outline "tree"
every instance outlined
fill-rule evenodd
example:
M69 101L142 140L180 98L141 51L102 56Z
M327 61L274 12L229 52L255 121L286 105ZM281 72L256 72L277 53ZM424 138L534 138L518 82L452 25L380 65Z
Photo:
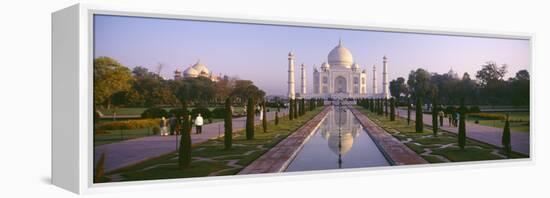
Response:
M94 105L106 104L108 109L110 108L111 104L112 95L118 92L124 91L128 91L131 87L132 77L129 69L119 63L115 60L111 58L107 57L99 57L94 60L94 67L93 71L94 73L94 77L93 81L94 85L93 89Z
M439 126L438 123L438 113L437 94L434 93L432 99L432 127L434 136L437 136Z
M266 104L265 99L262 103L262 124L263 132L266 133L267 131L267 117Z
M410 97L407 97L407 125L410 125L411 111L411 104Z
M292 99L288 99L288 120L292 120L294 117L294 105L292 101L293 101Z
M507 114L505 124L502 137L502 144L503 148L506 153L508 157L510 157L511 151L511 136L509 120L509 116Z
M191 137L191 122L187 109L187 102L183 102L182 105L182 114L183 122L182 127L180 130L182 135L181 136L179 148L178 153L178 164L180 169L185 169L190 167L191 161L191 152L192 154L191 145L192 144Z
M407 95L407 87L405 83L405 79L402 77L398 77L397 79L390 81L389 87L391 95L397 99L398 102L402 94Z
M422 105L422 100L421 98L417 98L416 101L416 105L415 110L416 114L415 119L415 131L418 133L422 133L423 131L423 122Z
M298 99L294 99L293 102L294 100L294 107L291 108L294 108L293 114L294 112L294 117L295 119L298 118Z
M386 98L383 99L384 109L384 114L387 118L388 116L388 99Z
M391 97L393 98L390 98L390 121L395 121L395 98Z
M224 126L224 141L225 149L231 149L232 145L233 126L232 125L232 113L231 98L229 97L227 97L225 103L225 107Z
M482 86L486 86L493 82L501 80L507 72L507 65L503 65L499 68L495 62L486 62L486 64L482 65L482 69L478 71L477 70L476 78L480 81Z
M255 100L253 101L258 101L262 100L265 96L265 92L261 90L256 86L254 85L252 81L246 80L236 80L235 83L234 88L231 94L231 96L237 97L238 98L242 101L244 101L251 97Z
M254 129L255 115L254 117L255 111L255 104L253 96L248 98L247 108L246 127L246 139L249 140L254 139Z
M459 120L458 139L458 144L461 150L465 150L464 149L466 142L466 127L465 123L466 113L466 108L464 105L464 99L462 99L461 102L459 112Z

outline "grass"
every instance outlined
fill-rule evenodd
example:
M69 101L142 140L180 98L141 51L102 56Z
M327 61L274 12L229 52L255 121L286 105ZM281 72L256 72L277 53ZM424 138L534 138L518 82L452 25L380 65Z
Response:
M118 142L125 140L139 138L148 136L153 135L152 132L152 128L141 128L143 129L139 129L117 130L106 130L107 133L103 134L94 134L94 146L96 146Z
M510 127L512 131L529 132L530 130L530 116L529 112L508 112L509 117L510 121ZM481 125L495 127L500 128L504 128L504 126L505 122L502 120L498 120L482 118L475 116L471 115L473 116L467 116L467 121L473 123L477 122ZM503 115L506 113L491 113L489 114Z
M449 161L454 162L493 160L507 159L503 157L504 153L501 149L492 145L469 139L466 140L466 148L461 151L457 145L457 136L453 133L442 131L438 132L438 136L434 137L431 127L424 125L424 131L420 133L415 132L414 120L408 126L405 118L396 117L396 121L391 121L386 117L377 115L361 107L357 106L357 109L402 142L406 141L405 145L418 154L430 163L438 163L447 162L440 159L443 158ZM529 156L513 153L509 158L525 158ZM426 149L430 150L432 154L426 154ZM495 152L501 155L495 155L494 152Z
M182 170L178 168L178 162L177 153L173 152L138 164L120 169L107 175L109 177L116 175L121 176L122 181L148 180L157 179L200 177L208 176L213 173L216 175L234 175L247 165L251 163L290 134L295 131L308 121L321 112L323 108L319 108L308 112L300 118L289 121L287 116L280 117L279 125L274 125L273 121L268 122L268 133L263 133L261 125L255 126L255 138L252 140L246 140L243 130L239 131L234 134L232 150L224 150L223 138L212 139L200 144L193 146L191 167L187 169ZM240 167L234 167L227 165L232 160Z

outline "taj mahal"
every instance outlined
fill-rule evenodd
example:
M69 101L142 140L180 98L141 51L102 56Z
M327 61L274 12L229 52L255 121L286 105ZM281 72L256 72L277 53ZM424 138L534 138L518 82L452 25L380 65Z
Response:
M376 68L375 64L372 69L372 89L368 90L367 78L367 71L361 68L358 63L354 62L351 52L343 44L341 39L337 46L330 51L327 58L329 62L322 62L320 69L314 66L313 71L313 93L307 93L306 72L305 65L301 63L301 83L300 92L296 93L295 88L294 69L295 56L293 52L288 53L288 96L290 99L301 98L375 98L390 98L387 68L387 59L384 55L382 63L383 67L382 72L382 89L380 93L377 87Z

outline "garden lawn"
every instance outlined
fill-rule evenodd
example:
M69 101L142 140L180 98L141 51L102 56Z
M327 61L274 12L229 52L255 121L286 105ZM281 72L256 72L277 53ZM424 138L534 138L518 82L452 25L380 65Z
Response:
M148 136L153 135L152 128L143 128L139 129L135 129L117 130L105 130L106 133L94 134L94 147L97 146L118 142L131 139L144 137Z
M321 112L324 108L319 108L308 112L300 118L289 121L287 116L281 117L278 125L274 125L273 121L268 122L268 132L264 133L260 124L255 127L255 138L247 141L243 130L234 133L232 150L224 150L223 138L212 139L198 145L194 145L192 153L192 160L191 167L183 170L178 168L178 158L175 152L128 167L120 169L107 175L113 181L126 181L196 177L212 176L219 175L234 175L247 165L251 163L290 134L295 131L308 121Z
M464 150L460 150L457 143L457 138L456 134L439 130L437 137L433 136L432 128L424 124L424 131L420 133L415 132L415 122L411 120L410 125L407 124L406 118L396 117L396 121L390 121L389 117L379 116L357 105L356 108L374 122L380 126L393 136L413 150L430 163L455 162L491 160L498 160L507 158L501 149L485 143L469 139L466 140L466 146ZM528 157L520 154L512 153L511 158L526 158ZM414 112L410 113L414 116Z
M527 132L529 132L530 128L530 113L528 112L509 112L510 127L512 131ZM467 121L473 123L475 123L475 121L478 121L478 124L488 126L500 128L504 128L505 121L504 120L500 120L483 118L472 115L468 116L467 115ZM489 113L488 114L504 115L507 113Z

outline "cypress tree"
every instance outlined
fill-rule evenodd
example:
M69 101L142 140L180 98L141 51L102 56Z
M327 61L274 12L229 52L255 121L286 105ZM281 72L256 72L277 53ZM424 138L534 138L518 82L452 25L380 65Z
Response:
M422 105L422 99L419 97L417 97L416 102L416 112L415 125L415 129L417 133L422 133L423 131L423 122Z
M253 98L249 96L248 100L247 109L246 128L246 139L249 140L253 139L254 137L254 127L255 115L254 117L255 111L255 103Z
M267 111L265 99L262 104L262 124L263 132L266 133L267 131Z
M288 117L289 115L289 120L293 120L293 114L294 116L293 109L293 103L292 101L294 100L290 99L289 100L289 113Z
M458 143L461 150L465 150L464 149L466 142L466 135L465 120L466 116L465 114L466 112L464 104L464 99L461 100L461 101L459 113L459 120L458 139Z
M411 111L411 104L410 97L408 97L407 100L407 125L410 125Z
M382 99L381 99L379 99L379 113L378 114L382 116L383 116L384 107L383 109L384 106L383 101Z
M180 144L178 152L178 164L180 169L184 169L189 167L191 163L191 151L192 153L191 146L191 127L192 127L190 118L189 114L187 110L187 101L182 101L182 110L183 124L182 124Z
M294 101L294 112L293 110L294 115L293 115L296 120L298 117L298 100L296 99L292 100Z
M395 121L395 100L392 96L392 98L390 98L390 121Z
M434 136L437 136L439 126L438 123L438 115L437 109L438 111L437 104L437 97L435 93L432 99L432 127Z
M233 135L232 126L232 110L231 101L230 97L228 97L225 102L225 107L224 126L224 141L225 149L231 149L232 145L232 133Z
M511 136L509 120L509 116L507 114L504 128L502 138L502 145L505 152L508 157L510 157L511 151Z
M306 105L305 100L303 97L301 101L302 111L302 115L304 115L306 111Z
M371 112L374 112L374 101L371 97L369 100L369 108Z
M388 116L388 99L386 98L382 99L384 100L384 114L387 118Z

